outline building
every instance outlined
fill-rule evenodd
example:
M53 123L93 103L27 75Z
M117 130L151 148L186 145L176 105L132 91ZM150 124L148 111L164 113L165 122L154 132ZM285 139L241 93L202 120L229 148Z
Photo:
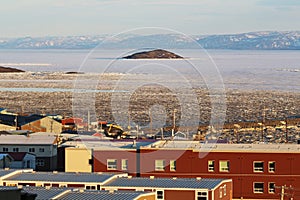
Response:
M7 170L0 170L0 185L5 186L22 188L27 194L36 194L38 199L122 199L153 200L171 200L183 199L211 200L232 200L232 180L228 179L187 178L134 178L125 173L69 173L47 172L36 172L32 170Z
M13 159L8 167L8 168L15 169L31 169L35 170L36 166L36 156L30 153L24 152L10 152L9 154L12 158Z
M43 171L51 171L56 170L57 166L57 148L58 142L57 137L53 136L33 135L26 135L28 136L22 135L0 135L0 150L4 153L17 152L32 153L36 158L36 170Z
M20 186L20 185L24 186L45 187L68 187L88 189L96 190L100 190L103 185L112 180L119 177L124 177L128 175L124 173L115 174L109 173L73 173L49 172L38 172L31 170L17 170L9 174L5 174L5 177L1 179L3 186ZM0 175L1 177L1 172Z
M156 178L152 177L148 178L134 178L130 176L126 178L118 178L113 180L107 184L102 187L106 190L119 190L148 191L154 191L156 194L156 199L171 200L177 199L194 200L228 200L232 199L232 180L215 179L189 178Z
M44 200L48 199L59 200L72 200L76 199L91 200L99 199L104 200L121 199L126 200L154 200L155 198L155 193L151 192L143 192L137 191L133 192L129 191L103 191L87 190L67 188L36 187L32 187L28 186L30 187L23 187L22 190L30 194L34 194L37 195L36 200Z
M133 176L150 177L150 176L161 177L170 177L193 178L197 177L208 178L220 178L233 180L233 198L256 199L278 199L282 193L281 188L285 188L285 199L293 198L300 199L300 168L296 167L300 164L300 146L296 144L226 144L202 143L198 141L159 141L140 146L135 144L127 145L126 144L118 145L108 141L106 145L93 147L86 142L87 148L92 156L92 161L90 155L81 158L82 162L89 163L93 172L126 172ZM72 156L76 156L76 148L72 148ZM72 160L67 165L72 165Z
M6 153L6 154L1 153L0 156L0 168L2 169L6 168L10 166L12 161L13 161L13 159L10 155Z
M29 123L23 124L21 125L20 129L23 130L28 130L32 132L47 132L59 134L62 132L62 124L59 122L49 117L43 117L43 118L28 122Z

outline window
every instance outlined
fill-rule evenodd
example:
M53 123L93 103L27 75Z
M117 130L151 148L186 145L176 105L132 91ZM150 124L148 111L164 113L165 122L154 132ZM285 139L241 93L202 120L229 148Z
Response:
M8 152L8 148L4 147L3 150L3 152Z
M128 170L128 160L126 159L122 159L121 164L122 168L121 166L122 170Z
M264 183L254 183L254 193L263 193L264 191Z
M170 160L170 171L176 171L176 160Z
M35 148L29 148L29 152L35 152Z
M36 165L39 166L45 166L45 161L43 160L38 159L37 161L36 159Z
M107 159L107 170L116 170L117 168L117 160L115 159Z
M275 162L273 161L271 162L269 162L269 167L268 165L269 169L269 172L275 172Z
M214 169L214 165L215 161L213 160L209 160L208 163L208 171L212 172L216 169Z
M254 168L254 172L263 172L264 170L264 162L260 161L254 161L253 166Z
M230 169L229 161L219 161L219 168L220 172L228 172Z
M275 183L271 183L271 181L268 186L268 189L269 193L275 193Z
M156 192L156 199L162 199L163 200L164 198L164 191L160 190Z
M227 186L225 184L223 187L223 193L225 197L227 194Z
M39 152L44 152L45 151L44 148L39 148Z
M158 171L164 171L165 169L165 161L163 160L155 160L155 170Z
M219 190L219 197L221 200L222 196L222 187L220 187Z
M207 200L207 192L197 192L197 198L195 199L200 200Z
M19 152L19 148L13 148L13 152Z

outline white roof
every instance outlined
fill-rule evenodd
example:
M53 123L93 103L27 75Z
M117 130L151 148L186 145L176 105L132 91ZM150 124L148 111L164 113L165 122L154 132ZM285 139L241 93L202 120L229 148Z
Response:
M300 144L270 144L265 143L257 144L230 144L208 143L201 143L198 141L159 141L157 142L142 148L169 149L167 150L177 149L184 150L182 149L187 149L195 151L204 152L246 152L269 153L300 153Z
M0 144L5 145L3 144L21 145L37 145L42 144L40 145L50 144L54 144L56 140L56 137L52 136L34 135L24 136L26 135L0 135Z

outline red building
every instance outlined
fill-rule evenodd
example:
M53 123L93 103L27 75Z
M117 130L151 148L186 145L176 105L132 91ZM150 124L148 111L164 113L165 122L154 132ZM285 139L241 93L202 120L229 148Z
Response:
M93 170L96 172L114 172L123 171L135 176L139 176L146 177L150 176L161 177L186 177L221 178L229 178L233 180L233 198L256 199L279 199L283 188L284 188L284 199L300 199L300 159L300 146L295 144L202 144L198 142L190 141L160 141L149 145L138 148L121 148L107 149L95 148L93 151Z

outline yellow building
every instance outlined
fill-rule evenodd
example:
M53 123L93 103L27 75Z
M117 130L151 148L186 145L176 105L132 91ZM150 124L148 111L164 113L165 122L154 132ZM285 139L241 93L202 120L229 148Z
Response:
M88 162L92 160L92 153L91 149L83 148L85 147L79 148L70 147L65 149L65 172L92 172L92 164Z

